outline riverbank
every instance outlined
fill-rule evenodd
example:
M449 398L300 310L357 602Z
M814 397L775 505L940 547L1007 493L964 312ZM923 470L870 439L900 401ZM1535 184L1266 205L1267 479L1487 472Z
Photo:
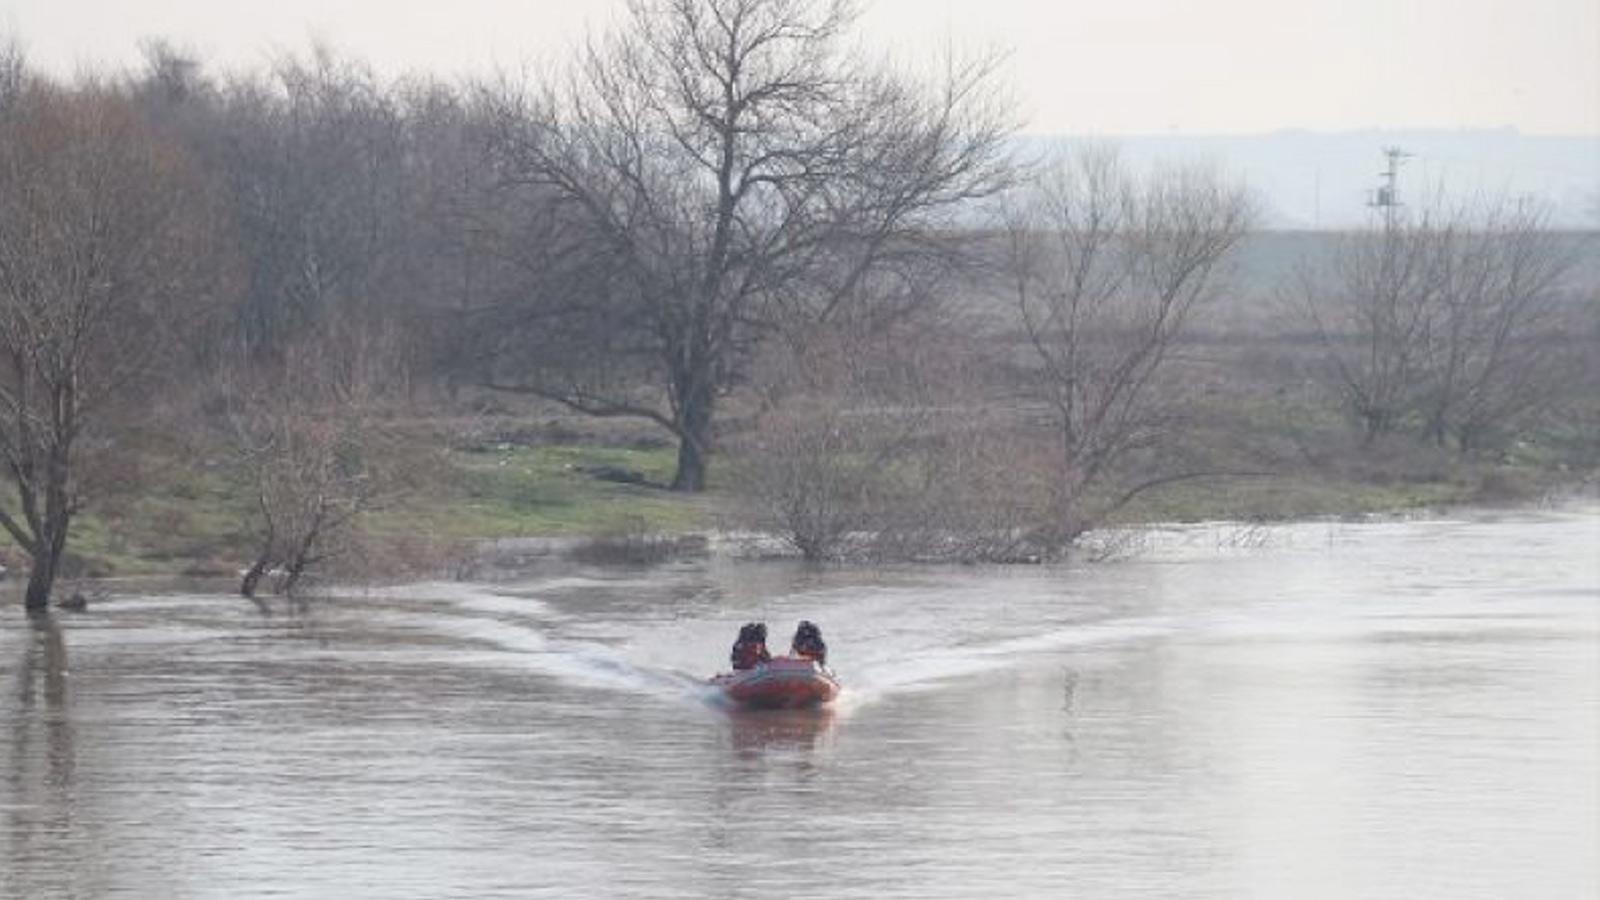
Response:
M336 575L369 577L410 577L452 568L470 557L477 542L530 537L586 538L635 532L676 533L703 530L713 523L714 498L677 495L660 487L670 476L674 456L669 449L653 446L436 440L404 487L374 505L350 547L329 563ZM74 523L64 576L95 578L171 574L202 577L230 575L248 564L256 547L254 500L248 476L233 466L224 450L197 454L187 449L175 455L174 448L149 448L138 461L138 477L107 487ZM0 552L8 569L26 568L26 560L13 545L2 545ZM416 441L431 439L419 431Z
M709 491L692 496L668 491L675 451L650 432L628 427L586 428L582 420L552 418L536 422L502 420L465 429L434 421L410 430L426 461L404 489L373 508L356 540L325 569L332 577L384 581L437 576L464 577L507 552L571 553L598 562L643 562L702 550L705 535L739 529L740 497L716 467ZM1200 443L1218 471L1252 470L1245 474L1182 481L1142 495L1105 523L1113 526L1223 520L1252 522L1410 512L1464 505L1517 505L1594 485L1594 471L1572 464L1581 456L1555 438L1543 443L1525 442L1493 459L1463 460L1441 449L1400 441L1364 451L1337 445L1332 432L1297 438L1281 433L1270 441L1237 422L1219 421L1216 435ZM250 483L220 448L149 446L128 467L137 474L106 487L75 522L65 574L68 579L143 576L231 578L249 562L255 548ZM13 572L26 568L26 559L12 546L2 546L0 560Z

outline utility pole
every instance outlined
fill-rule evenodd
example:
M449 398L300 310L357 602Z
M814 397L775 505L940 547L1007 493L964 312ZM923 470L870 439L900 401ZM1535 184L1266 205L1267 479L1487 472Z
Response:
M1386 169L1378 174L1383 180L1368 205L1382 211L1383 221L1379 298L1387 298L1387 311L1391 316L1394 312L1394 293L1398 287L1396 272L1399 236L1396 231L1396 211L1401 206L1398 194L1398 172L1403 160L1412 156L1399 147L1391 145L1382 149L1387 161ZM1372 353L1376 354L1380 351L1377 339L1379 331L1374 329Z
M1397 182L1399 168L1403 161L1413 155L1396 146L1388 146L1382 150L1388 161L1385 171L1379 173L1379 177L1383 179L1383 183L1375 192L1368 205L1383 211L1385 231L1392 231L1397 208L1402 205L1399 200Z

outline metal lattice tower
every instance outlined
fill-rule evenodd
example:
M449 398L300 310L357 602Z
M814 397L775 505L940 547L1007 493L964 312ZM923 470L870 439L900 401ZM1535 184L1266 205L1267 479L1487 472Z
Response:
M1385 171L1379 173L1379 177L1383 179L1383 184L1376 189L1368 205L1382 210L1385 228L1392 229L1396 210L1402 205L1398 193L1398 170L1404 160L1414 155L1397 146L1384 147L1383 152L1388 161Z

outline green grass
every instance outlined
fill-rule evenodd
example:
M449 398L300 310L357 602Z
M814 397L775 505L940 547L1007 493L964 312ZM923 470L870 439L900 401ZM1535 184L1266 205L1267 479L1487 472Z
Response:
M1229 520L1244 521L1284 520L1325 516L1350 516L1382 512L1398 512L1442 506L1469 501L1477 490L1474 485L1451 481L1407 482L1382 485L1350 480L1288 475L1252 478L1232 478L1178 483L1157 488L1137 498L1114 517L1116 524Z
M599 534L632 525L658 531L681 531L703 527L710 520L703 499L669 492L660 487L606 482L581 471L583 467L614 466L637 471L659 486L670 480L675 463L674 449L634 449L570 446L520 447L479 452L453 450L444 454L442 477L375 517L375 531L422 531L457 539L547 535L572 536Z
M445 450L435 455L436 469L420 474L418 486L373 510L364 527L377 541L398 544L430 543L436 545L506 537L607 535L622 532L679 532L702 529L713 519L707 498L676 494L661 487L606 482L579 470L583 467L614 466L635 470L659 485L670 480L675 462L675 450L571 446L542 446L483 451ZM248 563L254 549L253 503L247 481L226 466L185 464L182 460L150 460L138 485L124 484L93 497L88 509L75 518L69 540L66 578L184 574L229 576ZM8 541L0 543L0 558L14 570L26 569L26 557Z
M1435 447L1409 433L1392 434L1370 447L1362 447L1359 433L1326 400L1304 390L1264 393L1224 392L1202 398L1191 408L1197 427L1186 434L1180 457L1167 463L1166 470L1255 473L1247 477L1223 477L1175 482L1146 491L1112 517L1113 524L1223 520L1262 521L1404 512L1466 504L1504 504L1533 500L1580 479L1586 446L1593 457L1593 432L1576 422L1530 435L1503 452L1464 458L1452 448Z
M138 484L120 484L93 497L87 510L74 518L69 539L66 575L95 577L229 571L241 565L249 542L247 513L251 505L246 491L219 468L156 465ZM2 548L8 563L20 562L18 550L8 544Z

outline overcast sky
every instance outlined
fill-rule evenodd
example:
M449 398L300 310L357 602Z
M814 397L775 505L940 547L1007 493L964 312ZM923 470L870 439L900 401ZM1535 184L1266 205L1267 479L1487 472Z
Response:
M1534 134L1600 134L1600 0L1108 0L1102 3L1032 0L882 0L865 2L860 34L866 43L909 58L929 54L948 41L959 47L1009 49L1007 78L1032 133L1247 133L1285 129L1514 128ZM54 71L132 64L140 37L164 36L218 67L253 66L319 38L390 73L419 68L443 75L474 74L551 59L590 28L614 19L621 0L48 0L0 0L0 29L19 39L34 63Z

